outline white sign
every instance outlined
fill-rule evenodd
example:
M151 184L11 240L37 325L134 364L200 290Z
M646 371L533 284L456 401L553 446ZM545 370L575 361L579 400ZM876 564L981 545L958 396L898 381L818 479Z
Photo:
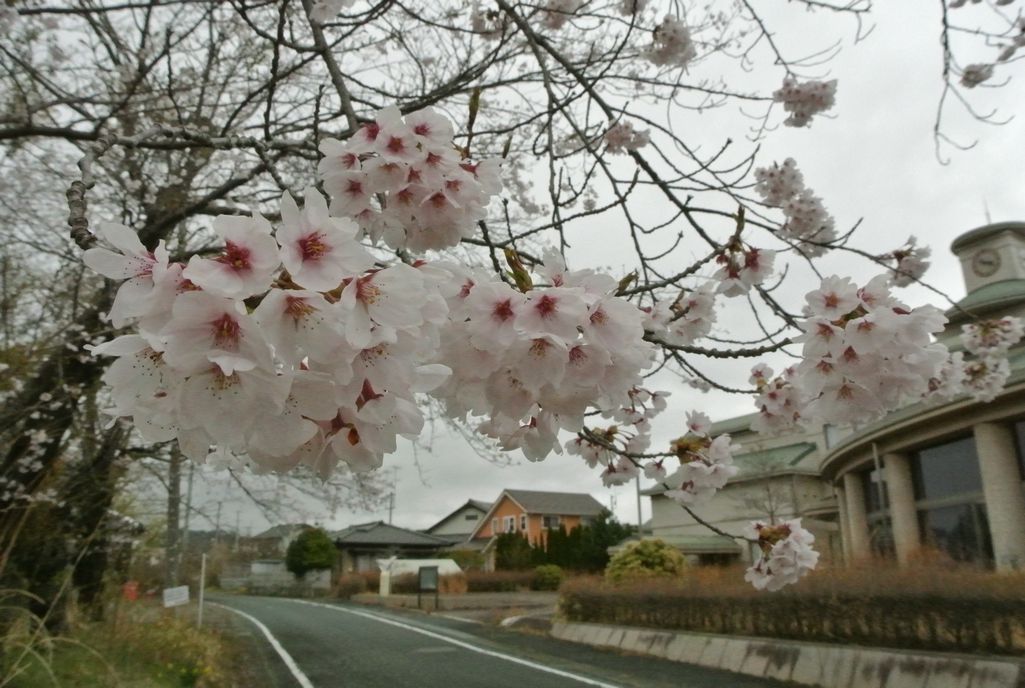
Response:
M189 602L189 586L180 586L173 588L168 588L163 590L163 605L165 608L183 605Z

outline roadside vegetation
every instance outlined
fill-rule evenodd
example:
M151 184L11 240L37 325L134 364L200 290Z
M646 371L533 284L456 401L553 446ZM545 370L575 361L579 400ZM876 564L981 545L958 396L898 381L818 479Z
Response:
M761 593L744 584L738 567L692 568L681 576L627 580L617 583L609 578L589 577L570 580L560 588L560 614L569 621L603 623L688 631L782 638L809 641L858 644L900 648L1016 655L1025 655L1025 575L998 574L950 562L924 561L904 569L882 562L844 569L823 569L809 576L801 585L770 594Z
M5 608L8 613L14 615L3 636L0 663L0 685L11 688L218 688L234 685L231 680L235 652L228 638L220 631L210 628L196 629L194 615L187 609L181 609L177 615L171 610L164 610L152 602L123 603L103 622L74 622L60 636L49 632L39 618Z

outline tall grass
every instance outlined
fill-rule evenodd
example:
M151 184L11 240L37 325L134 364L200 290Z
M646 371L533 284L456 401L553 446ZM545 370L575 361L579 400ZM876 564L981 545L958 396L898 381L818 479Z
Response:
M743 568L697 568L678 578L611 585L597 578L569 582L561 588L560 611L569 620L643 626L670 629L923 649L1025 655L1025 576L998 574L939 561L921 561L905 569L881 562L848 568L824 569L777 593L758 592L743 581Z

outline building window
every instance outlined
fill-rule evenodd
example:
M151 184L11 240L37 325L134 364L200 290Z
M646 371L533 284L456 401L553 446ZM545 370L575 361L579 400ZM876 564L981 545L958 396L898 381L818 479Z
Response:
M492 531L492 535L497 535L499 531L499 521L497 517L492 519L491 527Z
M990 564L994 558L984 500L978 459L974 438L969 436L922 450L913 456L911 464L920 531L923 545L942 551L955 560Z
M860 472L859 477L862 483L869 533L870 545L874 555L891 558L895 556L895 546L893 538L891 521L889 513L889 498L881 466L879 470L873 468Z
M516 528L516 521L515 516L504 516L503 519L503 531L507 533L515 532Z
M543 528L548 529L559 529L561 522L560 516L556 515L544 515L543 518Z
M479 514L473 513L469 513L464 515L464 520L469 521L477 521L479 518Z
M981 493L982 487L974 437L969 436L918 452L912 459L912 468L916 500L933 500L958 496L970 493Z
M956 561L977 562L989 562L992 558L992 547L987 518L984 505L976 503L941 507L919 511L919 519L923 545L927 546L944 552Z
M527 530L527 514L520 514L520 528L523 532Z
M1023 479L1025 479L1025 420L1015 422L1014 427L1017 442L1016 446L1020 472Z

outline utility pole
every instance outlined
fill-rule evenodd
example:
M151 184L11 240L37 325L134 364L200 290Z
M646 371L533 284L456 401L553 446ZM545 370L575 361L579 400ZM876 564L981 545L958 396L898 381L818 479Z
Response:
M215 522L214 541L215 544L219 543L220 528L221 512L223 504L222 502L218 502Z
M189 460L190 467L187 490L184 519L184 532L182 538L181 551L179 557L179 561L187 557L190 526L190 519L192 507L193 483L194 479L195 463Z
M181 496L181 469L182 455L176 443L171 449L169 463L167 509L166 517L165 560L164 586L168 588L177 586L181 554L181 527L180 518Z
M388 524L391 526L392 522L394 503L395 494L394 491L389 494L388 519Z
M637 514L638 522L637 531L639 540L643 535L642 503L641 498L640 473L635 477L637 508Z

